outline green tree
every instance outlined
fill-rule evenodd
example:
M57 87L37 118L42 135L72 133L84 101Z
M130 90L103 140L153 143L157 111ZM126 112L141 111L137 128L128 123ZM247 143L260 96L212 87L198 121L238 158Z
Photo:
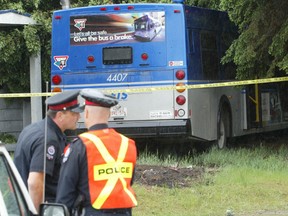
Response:
M219 10L220 8L220 0L208 0L210 1L204 0L187 0L186 3L187 4L189 5L201 7L214 9Z
M209 0L187 0L186 2L191 5L227 11L231 20L239 28L239 36L233 43L222 60L222 63L234 62L237 67L237 74L236 78L241 79L249 79L269 77L279 76L288 74L288 15L287 11L288 5L288 1L278 0Z
M36 54L41 50L41 63L43 80L49 80L50 64L50 52L51 30L51 19L52 11L56 9L61 9L60 3L53 1L25 0L20 1L12 0L0 0L0 10L15 10L21 13L27 13L31 14L33 19L40 25L32 26L0 27L0 50L1 54L0 59L0 88L5 90L7 92L29 92L30 87L29 83L30 77L29 59L30 55Z
M232 61L237 65L237 78L241 79L254 78L270 77L288 74L288 15L287 11L288 5L288 1L278 0L221 0L220 8L228 12L230 18L239 28L239 38L234 41L223 60L224 63Z

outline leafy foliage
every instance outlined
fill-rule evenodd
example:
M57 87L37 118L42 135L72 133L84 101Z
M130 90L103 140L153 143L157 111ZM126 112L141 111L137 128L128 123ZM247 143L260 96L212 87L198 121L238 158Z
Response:
M13 143L13 144L17 142L17 139L13 135L5 133L0 133L0 143L10 144Z
M234 62L237 66L237 79L245 79L259 77L269 77L288 74L288 14L285 9L288 8L288 1L278 0L204 0L186 0L186 4L197 6L223 10L227 11L232 21L238 26L240 35L233 43L222 60L223 63ZM13 9L19 12L31 14L33 19L37 21L38 25L31 26L1 27L0 32L0 50L1 54L0 59L0 87L7 92L29 92L29 56L37 53L41 50L41 63L43 86L43 90L45 87L45 82L49 80L50 68L51 46L51 20L53 11L61 9L60 0L51 1L29 0L0 0L0 10ZM79 7L91 5L110 4L114 2L111 0L75 0L71 2L71 7ZM171 3L173 0L119 0L118 3Z
M219 10L220 0L211 0L209 1L205 0L187 0L186 3L187 4L189 5L201 7L214 9Z
M220 6L224 10L228 11L230 18L239 28L240 36L232 45L228 51L226 56L223 60L224 64L226 62L233 61L237 66L237 77L240 79L264 77L270 77L287 74L288 72L288 51L288 14L286 10L288 7L288 1L276 0L271 1L269 0L221 0Z
M27 13L32 14L32 18L37 21L38 25L32 26L1 27L0 32L0 52L1 50L0 62L1 66L0 71L1 74L0 79L0 88L7 92L29 92L30 86L29 79L30 81L30 72L29 57L41 51L41 58L42 76L43 80L49 80L50 66L50 55L51 21L52 11L56 9L61 9L59 2L55 3L46 1L45 2L37 0L9 1L2 0L0 6L0 10L15 10L20 13Z

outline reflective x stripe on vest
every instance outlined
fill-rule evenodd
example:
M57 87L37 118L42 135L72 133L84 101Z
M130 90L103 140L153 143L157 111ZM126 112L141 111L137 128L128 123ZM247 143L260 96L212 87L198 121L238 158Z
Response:
M118 154L117 161L112 157L103 143L99 137L89 133L85 133L80 135L80 136L88 139L92 141L102 156L106 163L101 165L95 165L93 170L94 174L94 180L107 180L105 187L102 190L98 197L92 205L95 209L100 209L107 199L113 190L118 180L120 180L122 184L123 188L126 193L130 198L136 207L137 203L135 196L131 192L131 191L127 189L127 184L124 178L132 178L133 168L133 164L128 162L123 162L128 148L128 138L122 135L120 135L122 139L120 148ZM111 167L111 165L116 169L121 171L121 169L128 169L130 172L125 172L121 175L117 172L108 175L103 173L99 176L99 172L102 170L107 170L108 167Z

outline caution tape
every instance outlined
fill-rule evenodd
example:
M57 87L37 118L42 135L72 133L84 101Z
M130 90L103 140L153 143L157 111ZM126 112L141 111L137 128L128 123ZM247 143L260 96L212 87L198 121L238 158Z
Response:
M133 93L148 92L164 90L173 90L194 89L212 88L219 87L227 87L238 86L256 84L272 83L277 82L281 82L288 81L288 77L280 77L276 78L269 78L250 80L235 81L223 82L212 83L200 84L187 85L179 86L169 86L149 87L133 88L125 89L121 89L121 92ZM51 96L57 93L53 93L49 92L51 93L14 93L0 94L0 98L11 98L30 97L38 97ZM103 90L104 92L111 93L119 92L119 89L111 89L107 90Z
M165 90L173 90L194 89L212 88L219 87L226 87L239 86L255 84L261 84L268 83L281 82L288 81L288 77L279 77L277 78L268 78L252 80L235 81L223 82L200 84L187 85L179 86L165 86L151 87L133 88L125 89L121 89L122 92L133 93L147 92ZM108 93L112 93L119 92L119 89L111 89L107 90L103 90Z
M2 93L4 94L0 94L0 98L16 98L31 97L38 97L51 96L56 93Z

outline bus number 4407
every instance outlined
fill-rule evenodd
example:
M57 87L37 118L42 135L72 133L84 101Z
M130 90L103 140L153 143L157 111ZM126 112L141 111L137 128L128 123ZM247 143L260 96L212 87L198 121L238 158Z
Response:
M107 79L108 82L121 82L125 81L126 78L128 74L126 73L119 73L115 74L110 74L108 78Z

